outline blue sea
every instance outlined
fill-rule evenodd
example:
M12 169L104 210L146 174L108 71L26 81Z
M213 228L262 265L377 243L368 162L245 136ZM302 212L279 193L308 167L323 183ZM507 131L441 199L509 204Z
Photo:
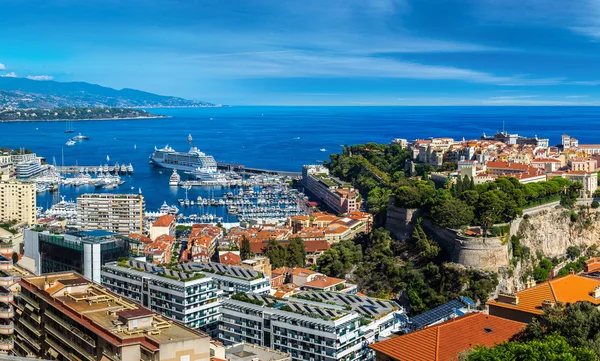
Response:
M577 138L583 143L599 143L600 107L233 107L229 108L152 109L148 111L171 116L166 119L91 121L74 122L75 133L65 134L65 122L0 123L0 146L31 149L50 163L73 165L97 166L106 163L106 157L110 156L110 163L132 163L136 174L125 178L126 184L117 192L137 192L141 187L149 210L157 210L164 200L173 205L178 198L184 198L184 190L167 186L171 171L154 168L147 162L155 146L162 147L167 144L179 151L189 150L188 134L192 135L193 143L203 151L214 156L217 161L241 164L250 167L295 171L300 171L303 164L319 163L340 150L342 145L372 142L388 143L395 138L413 139L430 137L479 138L483 133L492 134L504 126L507 131L524 135L550 138L550 144L560 144L560 135L566 133ZM189 197L220 195L220 189L195 188L190 191ZM69 199L74 199L78 193L91 192L93 188L69 188L60 191ZM65 146L67 139L78 133L90 136L90 140L79 142L73 147ZM51 204L51 194L41 194L38 199L38 205L46 207Z

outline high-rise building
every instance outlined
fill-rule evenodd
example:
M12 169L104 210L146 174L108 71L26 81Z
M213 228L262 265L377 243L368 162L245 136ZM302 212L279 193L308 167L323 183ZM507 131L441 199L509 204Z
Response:
M293 361L343 361L373 360L373 354L368 345L405 327L403 310L394 302L377 300L362 296L350 295L331 292L302 293L284 300L265 295L249 294L236 294L230 299L224 299L221 307L222 323L219 327L218 339L227 346L241 342L254 344L290 354Z
M13 324L14 310L13 305L14 297L10 287L14 285L13 272L14 265L13 265L11 257L13 252L12 244L0 243L0 355L10 353L14 347L14 322Z
M95 193L80 195L77 199L77 214L79 227L83 230L93 230L100 229L123 234L139 233L143 233L143 222L145 211L145 203L142 195L134 194L100 194Z
M115 262L122 258L127 258L131 256L139 256L141 251L138 240L116 233L101 230L72 232L63 234L52 234L47 231L39 232L32 230L24 230L24 256L34 264L36 275L55 272L75 271L100 284L101 279L101 266L110 262Z
M4 179L0 181L0 220L7 221L11 221L15 220L20 223L26 223L33 226L36 222L36 187L34 183L15 181L17 180L8 180Z
M177 322L168 319L121 297L73 272L67 272L21 278L19 282L21 290L16 303L19 310L15 315L16 348L20 354L61 360L120 361L140 360L149 361L178 361L185 360L208 361L210 357L210 337L204 333L189 328Z
M212 334L217 330L219 315L220 297L223 292L213 283L213 279L200 272L184 272L180 270L171 269L133 260L105 264L102 268L102 284L113 292L131 299L156 312L178 321L191 328L197 328Z

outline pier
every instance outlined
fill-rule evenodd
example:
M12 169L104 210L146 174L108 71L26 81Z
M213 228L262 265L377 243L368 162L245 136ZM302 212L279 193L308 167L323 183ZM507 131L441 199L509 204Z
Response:
M109 173L133 174L133 168L131 168L127 165L119 165L121 166L113 165L106 165L102 166L56 166L55 169L58 173L63 174L74 174L86 172L91 173L102 173L100 172Z
M285 171L272 170L257 168L246 167L242 165L235 164L229 163L217 162L218 169L230 171L234 171L241 174L266 174L275 175L294 178L301 178L303 173L299 172Z

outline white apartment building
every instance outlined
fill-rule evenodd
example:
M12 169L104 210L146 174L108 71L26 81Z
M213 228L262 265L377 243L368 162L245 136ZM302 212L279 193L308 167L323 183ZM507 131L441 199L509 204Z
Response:
M77 223L81 230L93 230L100 229L122 234L143 233L143 222L145 211L145 202L142 195L132 194L82 194L77 199Z

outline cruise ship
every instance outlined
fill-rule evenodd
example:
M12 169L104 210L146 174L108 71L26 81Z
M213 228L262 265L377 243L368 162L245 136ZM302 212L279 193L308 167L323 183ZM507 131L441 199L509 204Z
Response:
M156 166L164 168L173 169L191 172L199 168L205 169L210 172L217 172L217 163L213 157L202 152L193 145L187 153L181 152L177 152L167 144L164 148L158 149L156 147L150 158L150 163Z

